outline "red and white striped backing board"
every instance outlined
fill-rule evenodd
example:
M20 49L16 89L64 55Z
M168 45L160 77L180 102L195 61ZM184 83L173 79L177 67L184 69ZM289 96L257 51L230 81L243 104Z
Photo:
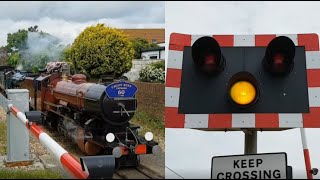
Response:
M320 61L319 42L317 34L288 34L242 35L192 35L173 33L170 36L165 89L165 118L166 128L180 128L203 129L228 129L251 128L281 129L286 128L298 128L302 127L307 128L320 128ZM288 37L294 42L296 46L305 46L306 54L306 60L309 102L310 113L243 113L221 114L178 114L178 108L179 104L182 69L183 54L184 46L191 46L198 38L205 36L211 36L216 39L221 47L252 46L266 47L271 40L276 37L284 35Z

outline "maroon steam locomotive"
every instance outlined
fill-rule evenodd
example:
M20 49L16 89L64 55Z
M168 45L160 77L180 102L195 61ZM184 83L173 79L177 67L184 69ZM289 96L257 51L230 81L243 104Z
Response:
M118 167L129 166L139 166L139 155L146 154L156 154L162 151L157 142L153 141L153 137L152 133L148 133L143 137L138 134L139 126L129 123L134 115L137 108L137 100L135 96L128 98L110 98L106 92L106 87L114 82L91 83L87 81L86 75L80 74L76 74L71 76L68 64L61 62L55 62L55 68L51 69L47 67L46 72L35 74L24 73L11 69L6 68L0 69L0 89L13 88L29 89L30 105L31 110L42 111L42 123L64 135L77 145L87 155L115 155Z

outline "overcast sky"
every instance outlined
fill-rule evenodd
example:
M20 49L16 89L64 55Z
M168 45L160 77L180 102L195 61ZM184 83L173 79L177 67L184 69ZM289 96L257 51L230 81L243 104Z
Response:
M2 1L0 4L1 9L0 14L0 46L5 45L6 41L7 33L14 32L21 28L25 29L31 26L38 25L40 30L42 30L58 37L66 44L71 43L85 27L99 23L104 23L111 26L119 28L164 28L165 16L164 1L154 2L146 2L140 1L134 2L118 1L101 1L97 2L93 1L87 2L76 2L72 1L68 2L48 2L41 1L25 2L8 2Z
M174 32L190 34L278 34L316 33L320 34L320 2L214 2L166 2L166 44L168 45L170 33ZM242 132L207 132L185 129L166 129L166 166L185 178L210 178L211 166L211 160L212 156L225 155L243 154L244 146L244 136ZM293 166L294 178L306 178L304 159L299 128L281 132L266 132L258 133L258 153L275 152L287 152L288 158L288 165ZM311 166L320 169L320 129L307 129L307 138L311 156ZM178 178L180 177L166 168L166 178ZM319 174L313 177L319 179Z

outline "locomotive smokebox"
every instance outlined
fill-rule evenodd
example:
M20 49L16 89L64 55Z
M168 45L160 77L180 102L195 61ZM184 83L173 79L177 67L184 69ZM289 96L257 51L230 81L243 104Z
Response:
M109 98L108 96L104 95L102 103L101 102L102 108L101 106L102 112L102 116L105 121L113 125L121 125L125 124L133 118L135 111L137 107L137 103L135 98Z

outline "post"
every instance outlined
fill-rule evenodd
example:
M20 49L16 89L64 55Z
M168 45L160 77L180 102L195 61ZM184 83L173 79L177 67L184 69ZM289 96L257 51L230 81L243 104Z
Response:
M245 146L244 153L247 154L257 154L257 132L256 130L252 130L252 131L247 130L243 132L245 132Z
M305 130L304 128L300 128L301 136L302 143L303 147L304 155L306 170L307 178L309 179L313 179L313 176L311 170L311 164L309 152L308 145L307 147L307 142Z
M29 133L27 129L25 128L25 124L23 124L10 112L7 116L7 156L6 161L7 163L22 162L26 162L31 161L30 157L29 140ZM23 113L29 111L29 91L25 89L8 89L7 91L6 89L7 98L9 99L10 103L15 104Z

